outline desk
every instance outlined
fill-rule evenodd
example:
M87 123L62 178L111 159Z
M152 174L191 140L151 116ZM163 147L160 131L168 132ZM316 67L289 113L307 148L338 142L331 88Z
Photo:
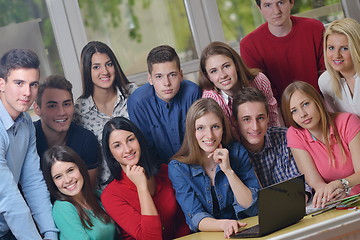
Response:
M360 239L360 210L355 211L353 210L337 210L335 209L313 217L309 215L305 217L297 223L286 228L260 238L246 238L249 239L274 239L272 240L285 239L291 240L298 239L314 239L318 240L329 239ZM224 239L223 232L199 232L177 239L180 240L215 240ZM257 217L252 217L240 220L247 223L249 227L256 225L258 221Z

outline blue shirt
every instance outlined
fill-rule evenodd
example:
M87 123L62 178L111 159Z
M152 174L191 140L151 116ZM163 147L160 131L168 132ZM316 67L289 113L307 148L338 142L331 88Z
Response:
M38 240L42 239L34 223L33 218L35 219L41 233L44 234L46 239L58 239L57 234L57 230L51 215L52 206L50 202L50 197L39 165L40 161L36 149L35 129L28 113L21 113L14 122L9 114L0 100L0 174L1 178L0 185L0 236L5 235L10 229L17 239L26 240ZM20 184L26 201L26 203L18 188L18 184Z
M183 163L173 159L169 164L169 177L175 190L177 200L183 210L187 223L192 231L198 231L198 226L201 220L206 217L213 218L213 200L211 194L211 181L201 166L197 165L192 165ZM217 165L215 176L215 184L214 188L220 208L220 215L221 219L241 219L249 216L253 216L257 214L257 192L260 187L252 166L248 159L248 154L244 146L237 142L235 142L226 147L229 151L230 163L233 170L243 183L251 190L253 201L250 207L244 208L237 202L226 176Z
M286 138L287 128L281 127L270 127L267 131L265 136L265 140L263 149L259 152L255 153L248 150L249 154L250 160L254 166L255 171L260 182L262 187L266 187L270 185L284 181L297 176L301 174L298 169L292 154L290 150L287 146L287 140ZM306 184L306 191L311 193L311 188Z
M97 168L99 161L100 157L99 152L100 147L96 137L91 131L73 123L72 122L67 133L66 141L66 145L72 149L83 159L87 166L88 170ZM46 150L49 148L46 138L41 125L41 120L37 120L34 124L36 131L36 143L37 151L41 159Z
M145 136L150 150L155 158L159 159L161 163L168 163L169 159L180 149L183 140L185 129L186 114L192 103L201 97L201 90L199 86L192 82L184 79L181 83L179 91L171 101L167 102L161 99L157 96L153 86L148 83L135 90L128 100L128 112L131 121L138 126Z

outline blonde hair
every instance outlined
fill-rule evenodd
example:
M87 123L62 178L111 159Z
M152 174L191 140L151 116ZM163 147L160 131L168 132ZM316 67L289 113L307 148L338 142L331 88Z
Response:
M227 146L233 139L231 132L231 128L227 118L224 114L221 108L215 100L208 98L201 98L194 102L187 112L186 121L186 127L184 139L183 143L180 149L172 158L184 163L189 164L194 164L202 166L202 158L201 158L203 151L200 147L195 136L196 132L195 125L196 120L208 113L214 113L221 121L223 127L222 144L223 146Z
M327 111L323 100L321 96L317 90L311 85L305 82L301 81L295 81L289 85L284 91L282 96L281 105L282 114L287 127L291 126L298 129L303 128L297 124L294 120L291 113L290 108L290 101L293 94L298 91L307 96L313 101L319 111L321 124L321 130L324 137L324 143L326 147L329 157L329 164L332 166L336 166L333 150L332 150L331 146L338 144L341 150L343 157L341 163L344 164L347 160L342 142L336 126L333 120L336 117L337 113L331 113ZM334 143L330 141L330 128L332 128L334 132L335 139Z
M341 34L345 35L348 41L348 44L353 63L356 73L360 75L360 24L355 20L351 18L343 18L345 19L336 20L331 23L327 28L324 34L324 55L327 51L327 40L330 34ZM338 98L342 99L341 86L340 82L341 78L340 72L336 71L330 64L325 56L325 62L326 68L330 75L332 87L335 94Z

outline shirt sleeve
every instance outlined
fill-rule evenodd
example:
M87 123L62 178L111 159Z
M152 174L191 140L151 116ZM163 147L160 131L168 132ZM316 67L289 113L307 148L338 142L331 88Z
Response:
M125 199L128 197L123 192L114 190L114 188L109 188L110 184L103 192L101 196L101 200L106 211L111 217L123 230L134 238L138 240L157 240L162 239L162 226L161 221L159 215L141 215L141 212L137 211L131 204L131 199Z
M50 196L42 173L40 169L40 159L37 153L36 145L35 128L31 121L29 116L28 122L28 126L30 129L30 136L28 148L25 160L23 165L19 182L22 188L25 198L33 216L39 228L41 233L45 236L46 239L58 239L57 234L58 230L56 228L51 214L52 208L50 200Z
M262 91L266 98L268 104L269 110L269 126L280 126L277 101L274 96L273 93L270 81L269 80L264 74L260 72L255 78L253 81L254 81L254 85L261 91Z
M192 231L198 231L198 226L201 220L206 217L215 218L204 209L202 204L195 191L188 182L191 179L190 172L181 166L181 163L173 159L169 164L168 169L169 173L169 177L171 181L176 194L176 198L182 209L185 215L186 221Z
M232 169L243 183L251 190L252 196L253 201L251 205L247 208L242 207L236 200L235 196L233 206L236 213L239 219L244 218L250 216L255 216L258 210L257 208L258 190L261 188L258 181L252 164L250 163L248 154L244 146L239 143L235 143L230 146L229 150Z
M61 239L64 240L80 239L83 240L90 240L89 236L86 232L82 224L76 208L71 203L64 201L56 201L53 208L52 212L56 225L60 231Z
M41 238L37 230L28 207L19 191L18 186L7 164L6 156L6 152L8 144L6 133L4 129L1 129L0 136L0 174L1 178L0 185L0 212L6 223L14 235L18 239L36 239L40 240Z
M288 130L287 133L287 144L289 148L294 148L298 149L307 150L303 143L305 140L305 136L297 129L291 126Z

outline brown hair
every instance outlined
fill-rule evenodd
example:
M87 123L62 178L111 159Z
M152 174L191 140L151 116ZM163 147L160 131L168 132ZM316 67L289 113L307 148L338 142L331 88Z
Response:
M250 87L250 82L256 77L259 72L259 69L249 69L244 62L240 56L235 50L225 43L216 41L209 44L202 52L200 60L199 80L199 84L202 89L209 90L214 90L219 91L210 80L208 74L206 70L206 62L209 57L216 55L222 55L232 59L236 68L237 75L239 84L241 85L241 88L246 87Z
M214 113L221 121L223 127L222 144L223 146L227 146L233 139L230 126L227 118L224 114L221 108L215 100L208 98L201 98L194 102L187 112L186 121L186 127L184 139L183 143L180 150L171 158L187 164L191 164L202 165L201 159L202 151L196 139L195 132L196 132L195 125L196 120L208 113Z
M336 126L333 120L336 117L337 113L331 113L327 111L323 100L321 96L317 90L311 85L305 82L301 81L295 81L289 85L284 91L282 96L281 107L282 112L285 123L287 127L291 126L298 129L303 128L297 124L293 119L292 114L290 110L290 101L292 96L294 92L298 91L309 97L314 103L319 111L321 124L321 130L324 137L325 145L328 153L330 157L329 160L330 165L335 166L335 161L333 152L331 146L335 144L338 144L343 154L343 164L347 160L344 152L344 148L341 142L341 139ZM329 142L330 136L330 128L332 128L334 132L335 138L335 143Z

